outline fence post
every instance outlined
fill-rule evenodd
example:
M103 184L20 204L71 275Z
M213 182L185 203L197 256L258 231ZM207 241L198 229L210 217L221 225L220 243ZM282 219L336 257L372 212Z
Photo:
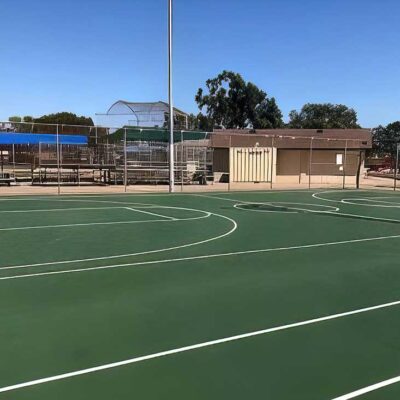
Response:
M231 182L232 176L231 171L233 171L234 157L231 157L232 145L232 140L231 142L232 137L230 133L229 140L229 152L228 156L229 162L228 183L228 191L230 191L231 187ZM231 166L231 162L232 160L232 164Z
M273 184L274 166L274 137L272 137L271 144L271 153L272 151L271 158L271 174L270 189L273 189Z
M312 159L313 145L313 141L314 137L312 137L310 141L310 146L309 163L309 189L311 189L311 181L312 163Z
M399 157L400 145L399 143L397 144L396 155L395 169L394 174L394 191L396 191L397 187L397 174L399 166Z
M183 192L183 182L184 178L183 176L184 170L183 153L184 149L183 148L183 132L181 129L181 192Z
M15 144L12 145L13 161L13 167L14 179L15 177L15 171L16 167L15 156Z
M346 138L345 145L345 152L344 156L343 173L343 189L345 189L345 185L346 171L347 155L347 151L348 141Z
M57 123L56 128L56 144L57 152L56 150L57 156L57 172L58 190L58 194L59 196L61 191L60 187L61 183L60 164L60 150L59 145L60 147L59 136L59 126Z
M124 128L124 191L127 192L127 128Z

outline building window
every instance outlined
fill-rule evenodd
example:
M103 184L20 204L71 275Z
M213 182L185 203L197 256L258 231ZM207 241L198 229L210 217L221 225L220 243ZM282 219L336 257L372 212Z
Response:
M336 165L343 165L343 154L341 153L337 153L336 156Z

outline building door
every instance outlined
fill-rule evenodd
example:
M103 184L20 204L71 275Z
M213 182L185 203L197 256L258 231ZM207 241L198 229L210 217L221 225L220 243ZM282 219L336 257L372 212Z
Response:
M230 170L231 182L271 182L272 178L273 152L271 148L262 148L257 147L253 148L230 148Z

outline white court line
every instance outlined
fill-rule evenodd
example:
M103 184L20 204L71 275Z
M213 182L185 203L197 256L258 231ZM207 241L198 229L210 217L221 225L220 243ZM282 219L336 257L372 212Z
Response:
M126 207L110 207L113 208L117 208L126 209L132 211L136 211L139 213L149 214L155 216L163 218L163 220L149 220L127 221L106 222L84 223L70 224L35 226L16 227L4 228L0 228L0 232L3 231L16 231L20 230L41 229L59 228L68 227L76 227L98 225L104 225L127 224L143 223L158 222L168 222L183 221L200 219L208 217L212 214L201 210L189 209L178 207L161 206L158 208L163 208L185 210L196 211L205 214L204 216L200 217L194 217L181 219L153 213L139 209L137 209Z
M338 190L331 190L316 192L312 194L312 198L313 197L320 200L337 203L341 203L341 200L329 199L319 196L321 195L331 193L340 193L357 192L361 192L374 193L375 195L375 191L373 191L365 189L347 189L345 190L342 189ZM377 193L390 193L390 192L383 190L381 192L377 191ZM389 197L395 197L397 196L393 195Z
M167 248L132 253L109 256L97 257L81 259L57 261L41 263L19 265L0 267L0 270L15 269L34 267L54 265L69 264L96 261L129 257L134 256L151 254L170 251L190 247L207 243L221 239L233 233L238 227L236 221L226 216L201 210L185 208L178 208L181 209L195 211L203 213L205 214L202 216L176 220L173 222L179 221L188 221L202 219L214 216L227 220L233 224L232 228L228 231L220 235L196 242L189 243L182 245L175 246ZM159 220L156 222L171 222L173 221L165 220ZM153 222L154 221L146 221L148 222Z
M398 202L391 202L380 200L376 198L372 197L373 198L346 198L341 200L341 203L359 206L375 207L380 208L400 208L400 203ZM383 203L381 204L367 204L368 202L371 203L375 202L376 203ZM361 201L362 202L357 202L357 201Z
M398 383L400 382L400 376L398 376L393 378L371 385L366 387L355 391L335 398L331 400L349 400L362 395L382 388L393 384Z
M285 247L251 250L247 250L235 252L211 254L207 255L196 256L148 261L100 266L89 268L84 268L37 273L0 277L0 281L35 277L73 273L77 273L89 271L112 269L124 267L128 267L148 265L161 264L176 262L214 258L242 255L262 253L284 251L304 249L323 247L329 246L342 245L353 243L358 243L400 238L400 235L392 235L390 236L376 237L372 238L356 239L343 241L319 243L314 244ZM15 266L13 267L3 267L0 270L21 268L23 266ZM52 265L52 263L45 263L48 265Z
M111 207L84 207L70 208L40 209L18 210L0 210L0 213L22 213L41 212L47 212L68 211L79 211L94 210L98 210L119 209L124 209L127 207L123 206L115 206Z
M388 303L382 304L345 312L293 323L289 324L241 334L204 342L151 354L132 358L121 361L111 363L48 377L25 382L0 388L0 393L11 391L27 387L65 379L123 366L153 359L213 346L225 343L232 342L253 337L314 324L350 316L400 305L400 300ZM337 398L339 399L343 400L346 398Z
M29 197L17 197L23 195L17 195L4 198L0 198L0 201L14 201L55 200L60 201L77 198L78 199L102 198L113 197L160 197L183 196L188 196L197 195L197 192L171 193L157 193L150 192L146 193L107 193L98 195L92 194L81 195L63 194L60 196L56 194L44 196L38 195L29 195ZM220 191L210 192L208 193L223 194L232 194L251 193L258 194L281 193L289 193L310 192L310 189L298 190L273 190L256 190L252 191L242 190Z
M346 213L336 212L325 212L325 214L329 214L335 216L340 215L344 216L355 217L361 219L373 220L385 222L385 221L390 222L400 222L400 220L394 219L385 218L368 216L355 214Z
M340 209L337 207L329 206L325 205L309 203L284 202L283 202L240 202L242 203L235 204L234 207L245 211L270 212L274 213L278 212L285 213L298 213L298 211L303 211L311 213L318 213L316 214L328 213L333 214ZM262 210L257 210L247 209L239 206L245 206L247 205L265 205L270 206L276 208L285 208L289 210L296 210L294 211L284 211ZM305 208L297 207L293 207L289 205L293 205L300 206L298 205L317 207L328 208L332 211L313 210Z
M313 206L317 207L330 208L334 208L333 212L335 211L339 211L338 207L329 206L321 204L307 203L288 202L284 202L264 201L266 202L247 201L234 199L221 197L203 195L200 194L195 196L210 198L215 198L221 200L229 201L239 203L234 205L235 208L241 208L237 206L241 204L243 205L250 204L260 205L264 205L263 204L278 208L285 204ZM329 213L333 211L322 211L305 209L297 207L289 207L291 206L285 208L296 210L307 211L313 213ZM249 209L245 211L250 211ZM273 212L275 211L270 211ZM296 212L291 212L294 213Z
M107 225L130 224L144 223L167 222L173 222L165 219L159 219L157 220L143 220L125 221L103 222L86 223L68 224L52 225L48 225L30 226L20 227L0 228L0 232L3 231L17 231L21 230L44 229L60 228L73 227L92 226L103 225Z
M171 220L176 220L176 218L159 214L146 211L137 209L130 207L124 207L128 210L134 211L136 212L143 213L149 215L160 217Z
M349 214L338 212L340 210L336 207L336 211L320 211L304 210L316 214L342 215L346 217L354 217L362 219L366 219L374 221L400 222L400 220L396 219L386 218L373 217L366 215L353 214ZM265 204L270 205L274 207L279 207L279 205L275 206L273 202L263 202L263 203L252 201L243 201L239 200L229 199L223 197L209 196L200 194L195 196L213 198L221 200L231 201L236 202L242 204ZM332 200L328 200L321 197L313 196L318 193L314 193L312 196L317 199L325 201L330 201L336 203L341 203L341 201ZM309 205L324 207L328 207L321 204L314 204L310 203ZM301 208L291 207L287 207L294 210L302 210ZM309 203L297 203L306 205ZM239 208L237 204L235 204L234 207ZM288 203L291 204L297 204L295 203ZM319 193L325 193L324 191ZM275 204L279 204L277 201ZM281 204L285 204L282 201Z

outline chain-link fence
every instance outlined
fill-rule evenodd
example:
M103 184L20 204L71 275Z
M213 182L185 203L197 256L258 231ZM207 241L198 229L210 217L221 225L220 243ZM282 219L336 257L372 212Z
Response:
M397 142L394 147L397 151L393 154L377 153L370 143L361 139L326 137L216 133L177 131L174 135L174 171L175 183L182 191L195 185L213 185L216 190L272 188L329 188L390 187L396 189L399 172L399 150ZM56 185L60 188L67 185L122 185L125 189L131 185L165 185L169 183L169 132L161 129L117 128L34 123L0 122L0 183L15 184Z

